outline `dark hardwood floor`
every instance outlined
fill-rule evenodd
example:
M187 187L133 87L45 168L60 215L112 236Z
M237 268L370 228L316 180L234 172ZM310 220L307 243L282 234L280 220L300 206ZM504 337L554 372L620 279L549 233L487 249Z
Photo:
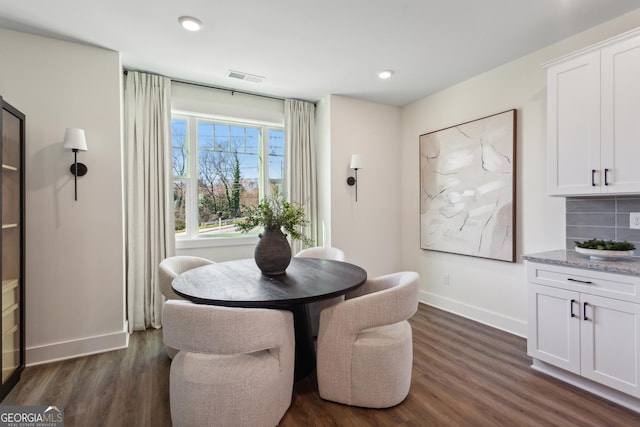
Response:
M421 304L417 313L411 320L414 336L414 361L411 391L407 399L398 406L383 410L356 408L325 401L319 398L314 378L296 383L292 404L280 424L284 427L303 426L625 426L640 426L640 415L602 399L531 370L525 340L446 312ZM27 368L19 384L3 401L2 405L56 405L64 407L66 427L104 426L159 427L171 425L169 405L168 381L170 362L164 350L161 331L150 330L132 334L129 349Z

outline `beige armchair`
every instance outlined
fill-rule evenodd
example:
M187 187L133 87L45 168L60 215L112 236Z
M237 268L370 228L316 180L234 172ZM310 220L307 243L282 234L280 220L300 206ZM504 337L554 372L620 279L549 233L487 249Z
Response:
M215 262L201 257L189 256L172 256L161 261L159 265L159 282L160 290L166 300L173 299L184 299L175 293L172 288L172 282L175 277L184 272L194 268L214 263ZM172 360L178 351L165 343L167 355Z
M393 406L403 401L408 394L411 380L413 353L411 325L406 321L418 310L419 275L414 272L401 272L367 280L364 285L348 295L345 300L321 311L318 340L317 375L320 398L350 405L374 408L383 408Z
M164 339L167 344L180 350L173 360L170 370L170 404L173 427L214 426L275 427L291 405L294 373L295 338L292 313L288 311L252 308L235 308L196 304L181 300L168 300L164 305Z
M345 255L343 251L334 247L312 247L301 250L295 255L296 257L328 259L332 260L341 261L345 261ZM309 316L314 339L318 334L320 312L325 308L344 300L344 296L340 296L331 299L314 302L308 304Z

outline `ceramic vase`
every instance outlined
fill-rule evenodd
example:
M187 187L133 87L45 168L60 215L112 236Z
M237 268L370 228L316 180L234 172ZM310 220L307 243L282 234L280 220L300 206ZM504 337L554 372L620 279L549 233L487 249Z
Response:
M292 255L290 245L285 235L280 228L265 228L263 232L259 236L259 240L255 248L254 256L256 264L264 275L272 276L284 274L291 260Z

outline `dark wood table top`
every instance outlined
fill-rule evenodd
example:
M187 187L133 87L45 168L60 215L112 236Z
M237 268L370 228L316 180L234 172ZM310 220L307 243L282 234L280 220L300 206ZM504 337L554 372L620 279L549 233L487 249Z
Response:
M173 280L172 287L177 294L196 303L236 307L284 308L342 295L362 285L367 279L366 271L358 266L344 262L322 259L293 257L284 275L276 276L266 276L261 273L253 258L210 264L184 272Z

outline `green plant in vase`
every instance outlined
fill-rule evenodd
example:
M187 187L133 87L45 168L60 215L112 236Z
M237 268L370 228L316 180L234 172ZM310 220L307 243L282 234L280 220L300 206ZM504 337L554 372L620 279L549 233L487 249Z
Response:
M283 275L291 259L291 248L282 229L294 240L302 240L307 247L313 245L313 241L304 235L300 230L308 224L305 211L301 206L288 201L279 193L262 199L258 205L245 211L245 220L235 225L236 229L242 232L248 232L258 227L263 227L264 229L256 246L254 257L259 268L266 275Z
M307 247L313 245L313 241L300 232L298 228L303 228L308 225L305 210L300 206L288 201L280 194L276 194L271 196L267 196L255 207L250 208L245 211L245 221L236 224L236 229L242 232L248 232L258 227L263 227L266 229L284 229L293 240L300 240L304 242Z

